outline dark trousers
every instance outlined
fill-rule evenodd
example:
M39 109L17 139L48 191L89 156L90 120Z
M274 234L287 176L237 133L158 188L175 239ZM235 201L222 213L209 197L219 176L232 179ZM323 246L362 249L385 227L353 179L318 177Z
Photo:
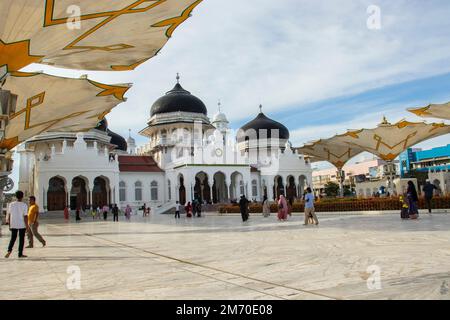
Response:
M425 197L426 206L430 214L432 211L432 197Z
M175 218L180 218L180 211L175 211Z
M103 214L104 220L107 220L107 212L104 212Z
M23 255L24 242L25 240L26 229L11 229L11 237L10 242L8 248L8 252L12 252L15 242L17 238L17 234L19 233L19 257Z
M114 214L113 219L113 221L117 221L118 222L119 221L118 216L118 214Z

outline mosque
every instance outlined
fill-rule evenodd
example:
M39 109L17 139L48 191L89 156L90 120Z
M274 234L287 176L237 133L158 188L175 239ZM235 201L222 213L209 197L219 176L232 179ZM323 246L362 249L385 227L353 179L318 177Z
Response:
M126 140L109 129L106 119L100 121L96 128L84 133L49 132L33 137L17 149L20 157L19 187L27 196L34 195L40 208L44 211L58 211L69 205L70 209L95 207L116 203L122 208L128 204L135 208L146 204L161 213L172 208L177 200L182 204L198 197L205 203L228 203L238 200L244 193L250 200L261 201L265 194L271 201L281 194L293 199L300 197L312 180L312 170L308 159L294 151L289 140L289 131L284 125L266 116L261 107L258 115L235 133L231 130L226 115L220 111L210 119L205 104L198 98L182 87L178 77L173 89L155 101L150 110L150 117L145 128L139 133L149 139L147 144L137 147L134 139L130 136Z

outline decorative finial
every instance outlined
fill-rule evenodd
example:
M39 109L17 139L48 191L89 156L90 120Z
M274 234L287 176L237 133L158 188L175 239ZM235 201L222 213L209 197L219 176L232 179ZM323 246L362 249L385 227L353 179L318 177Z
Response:
M389 124L388 120L387 120L386 116L383 115L383 118L381 124L386 124L384 125Z
M221 102L219 98L218 103L218 110L220 114L221 111Z
M260 113L262 113L262 104L259 105Z
M129 130L129 136L131 139L131 129L127 129Z
M178 84L179 84L180 76L178 72L176 78Z

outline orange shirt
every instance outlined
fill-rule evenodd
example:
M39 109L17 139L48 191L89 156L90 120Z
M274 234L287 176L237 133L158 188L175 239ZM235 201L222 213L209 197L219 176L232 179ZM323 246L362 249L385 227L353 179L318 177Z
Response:
M34 204L30 206L28 210L28 223L31 224L36 222L38 218L39 213L39 209L37 205L35 204Z

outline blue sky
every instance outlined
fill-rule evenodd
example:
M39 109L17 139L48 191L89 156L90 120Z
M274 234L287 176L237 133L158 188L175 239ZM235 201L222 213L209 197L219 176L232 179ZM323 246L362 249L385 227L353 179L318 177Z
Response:
M394 1L338 0L284 0L280 1L258 0L237 1L221 0L205 0L195 10L192 17L178 29L159 55L132 72L94 72L61 70L40 66L31 66L28 70L43 70L56 75L75 76L88 73L91 79L108 83L132 82L135 86L127 93L128 101L114 109L108 117L111 129L125 136L130 128L138 143L145 143L145 138L137 136L137 132L144 127L152 104L157 98L173 87L176 73L180 71L182 85L205 102L211 117L217 110L217 100L221 100L224 111L235 129L258 114L258 104L263 104L263 111L289 128L294 146L316 139L328 137L351 128L375 126L385 114L392 122L405 118L416 121L420 119L406 112L406 108L450 101L450 2L446 0L398 0ZM382 29L372 30L367 27L368 7L374 4L380 8ZM421 144L426 147L447 143L447 136Z

